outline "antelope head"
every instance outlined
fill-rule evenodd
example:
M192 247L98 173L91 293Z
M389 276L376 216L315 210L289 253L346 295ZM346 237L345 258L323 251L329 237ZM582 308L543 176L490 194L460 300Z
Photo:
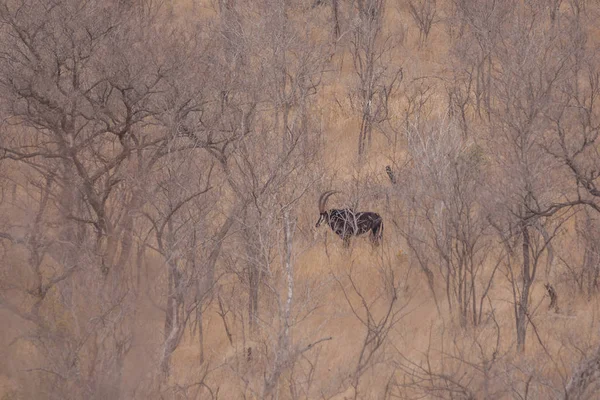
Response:
M338 192L335 191L327 191L322 194L319 199L318 204L320 215L315 227L319 227L323 221L328 222L329 218L329 215L325 207L326 207L326 203L329 197L334 194Z

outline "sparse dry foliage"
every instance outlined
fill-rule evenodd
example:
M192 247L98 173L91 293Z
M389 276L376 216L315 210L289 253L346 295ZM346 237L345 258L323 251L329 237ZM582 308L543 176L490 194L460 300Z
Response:
M600 3L580 0L411 0L403 3L389 0L180 0L176 1L0 0L0 335L0 398L5 399L430 399L597 399L600 387L598 295L600 282L600 51ZM383 239L374 246L365 238L353 237L349 247L329 229L315 230L319 194L337 190L335 201L355 215L367 209L383 217Z

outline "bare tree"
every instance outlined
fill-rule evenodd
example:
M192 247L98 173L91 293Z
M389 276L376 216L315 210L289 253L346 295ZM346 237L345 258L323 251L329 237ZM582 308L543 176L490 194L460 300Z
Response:
M539 259L543 251L551 258L551 242L568 214L557 215L556 222L543 216L551 215L542 213L554 202L550 194L560 192L561 176L558 163L544 152L545 140L543 133L546 126L545 113L551 109L550 97L557 91L562 78L567 71L565 55L560 49L552 32L532 32L529 25L542 17L535 4L520 11L523 24L517 24L511 35L495 48L503 69L492 79L497 104L491 110L490 144L494 146L497 155L495 159L497 184L510 189L501 194L496 189L492 191L503 204L495 203L491 218L502 233L500 238L505 245L510 243L514 250L507 248L506 257L514 259L506 264L516 279L508 278L513 287L518 350L524 351L526 331L530 315L530 294L537 275ZM520 264L518 273L512 272L516 261ZM503 207L506 211L503 217L498 213ZM515 279L522 280L516 288ZM517 245L520 255L516 257Z
M452 328L448 329L443 326L440 336L431 328L427 348L420 359L408 358L402 354L402 349L396 348L400 356L394 360L395 367L404 373L405 379L401 380L395 376L391 381L392 393L399 396L403 395L409 398L417 398L421 396L430 396L442 399L477 399L480 393L484 398L500 398L506 394L506 388L495 385L501 374L502 362L504 354L501 343L501 330L500 325L496 319L495 312L491 311L482 325L470 332L452 333Z
M381 282L381 289L376 293L370 296L366 294L360 282L359 274L351 267L349 271L341 276L334 276L353 315L365 330L358 354L355 366L351 367L347 384L352 390L353 399L361 398L361 381L368 372L373 370L380 364L386 363L386 355L392 342L392 333L403 317L410 302L410 294L401 287L401 279L394 272L385 256L375 261L379 264L378 272Z
M330 5L331 9L331 18L332 30L331 32L334 43L336 43L340 38L342 33L341 28L341 20L343 19L343 15L340 4L345 2L338 0L329 0ZM328 1L320 0L315 0L312 4L312 9L323 5Z
M550 205L544 212L548 214L562 208L580 204L590 207L596 211L600 211L597 202L600 192L597 187L598 176L598 153L596 147L600 130L599 117L596 102L600 89L599 80L600 72L597 52L589 46L584 26L583 16L577 13L565 16L568 22L562 27L553 27L560 33L555 33L558 37L555 51L562 56L566 69L557 84L560 89L554 96L555 100L554 106L546 111L551 134L547 138L544 148L564 165L566 172L571 176L573 188L567 197ZM569 46L563 47L560 37L569 42Z
M598 102L599 80L597 33L598 5L585 0L471 1L410 0L401 7L384 0L251 1L219 0L207 2L36 0L0 1L0 253L4 262L0 268L0 391L9 386L9 397L65 399L190 398L342 399L349 398L592 398L598 391L596 297L599 273ZM346 195L342 207L375 211L386 221L384 240L372 249L358 241L351 249L330 252L317 245L315 204L320 192L343 186ZM348 95L352 114L360 120L357 160L338 153L339 120L327 104L341 93ZM402 46L401 18L413 18L422 47L442 20L447 30L427 53ZM345 86L322 79L333 61L347 56L352 62L333 76ZM389 142L379 155L369 153L379 131Z
M360 112L361 120L358 142L358 155L363 156L371 145L373 129L383 122L389 119L389 107L390 97L397 88L402 79L402 68L393 65L391 59L396 43L395 37L383 31L383 20L386 4L386 0L363 0L355 2L358 16L351 31L350 50L352 55L354 70L358 80L351 96L354 108Z
M415 260L426 275L435 300L435 275L444 282L446 299L450 312L455 314L461 325L465 326L468 322L477 325L483 320L485 302L493 283L499 264L491 260L493 243L490 239L489 225L483 203L485 164L481 148L461 137L460 130L451 124L442 121L427 128L424 124L422 130L415 128L408 131L408 142L409 156L413 161L403 174L404 180L402 186L411 190L397 189L395 193L402 200L401 204L410 210L406 221L400 221L401 231Z
M257 319L259 307L259 293L265 273L273 261L273 225L278 216L275 209L277 198L285 191L300 168L309 166L317 155L314 128L318 131L311 113L313 99L321 82L327 45L323 43L314 45L304 40L308 34L309 25L297 28L290 24L290 14L309 16L304 11L288 2L266 2L253 5L240 5L228 11L252 15L243 10L260 10L255 19L240 21L246 29L239 33L242 37L242 45L237 50L242 62L258 55L267 61L250 76L244 79L238 90L247 92L247 96L269 105L271 110L258 113L245 126L249 139L241 141L236 152L232 154L232 165L228 170L239 197L251 199L249 205L244 211L242 224L246 266L240 274L248 289L248 321L253 328ZM271 157L265 157L264 150L272 147L277 143ZM262 87L255 86L258 81L262 82ZM235 26L225 27L232 30Z
M151 243L171 261L170 280L175 292L167 296L168 309L177 310L181 284L173 255L178 251L173 229L180 228L174 220L185 204L208 191L206 187L180 195L165 186L153 187L160 160L168 156L171 163L180 152L211 148L221 142L225 135L195 134L202 109L212 110L202 92L207 76L189 76L186 69L196 61L190 54L199 42L189 38L163 20L164 30L156 30L153 24L160 19L159 5L151 2L132 5L109 3L99 6L91 3L65 2L53 5L22 1L0 5L0 17L3 23L2 38L6 52L3 58L0 85L4 97L5 133L2 138L3 160L22 168L24 180L43 184L38 200L39 213L31 227L34 239L25 242L32 252L28 262L37 277L37 289L27 289L23 295L38 297L37 305L27 310L10 302L6 292L2 292L2 304L20 316L35 314L47 301L49 292L59 290L65 309L77 310L77 318L91 318L89 324L73 323L73 331L58 335L54 326L35 321L46 337L78 346L71 357L86 358L91 363L87 373L77 372L86 367L65 359L69 366L66 371L85 377L80 387L101 396L118 397L124 360L132 341L131 327L135 316L133 304L137 294L136 281L142 271L129 268L140 218L150 198L166 193L168 207L151 220L156 226L156 242ZM84 282L91 286L84 307L75 301ZM167 312L166 330L183 328L173 322L175 314ZM112 321L104 333L98 327L107 317ZM216 262L218 251L208 257L208 264ZM143 263L144 250L138 252L138 264ZM49 361L62 354L45 353ZM52 348L50 343L38 340L43 348ZM166 340L167 355L174 347ZM56 272L47 280L47 268ZM13 222L13 231L22 234ZM183 259L192 264L189 254ZM144 41L148 47L136 46Z
M495 48L500 41L506 25L511 23L511 14L516 6L510 1L499 2L492 0L480 0L474 1L456 0L452 2L453 11L446 20L450 36L456 39L451 51L469 75L469 90L472 94L475 102L474 107L479 117L489 118L488 113L491 107L493 66L496 55ZM463 93L463 98L468 93Z
M427 40L432 27L436 23L437 5L436 0L409 0L408 5L410 14L419 30L419 46L422 46Z
M149 40L157 33L148 30L150 14L141 13L139 7L114 4L99 6L69 2L55 4L26 1L4 2L0 7L3 51L0 87L3 96L2 109L4 119L2 143L3 159L23 171L23 181L32 183L40 189L37 195L26 189L39 210L28 229L20 230L16 221L11 221L16 246L22 243L30 254L26 263L34 278L33 286L23 288L20 295L2 290L2 305L33 324L37 333L29 337L48 367L37 369L54 381L56 395L62 397L119 396L124 359L131 346L132 293L126 267L133 248L133 214L142 206L140 187L125 184L136 179L143 180L146 162L144 150L165 142L165 135L159 133L141 138L143 122L162 111L156 107L156 94L165 81L160 71L174 66L176 52L166 55L172 48L156 46L155 60L150 53L130 45L136 41ZM42 316L39 311L56 295L62 299L54 313ZM74 318L67 330L59 323L61 314L70 310ZM88 286L87 296L82 297L81 288ZM68 376L79 376L74 386ZM83 365L78 359L86 359L89 365ZM13 303L19 296L23 302Z
M207 231L207 225L211 214L208 205L210 200L206 199L211 189L210 182L212 167L203 179L197 179L199 186L190 184L193 180L191 175L190 160L179 156L177 160L163 160L161 163L164 169L162 180L158 174L154 175L157 180L156 192L150 198L148 210L143 213L152 225L148 232L155 237L152 241L146 239L146 245L157 252L163 257L166 268L166 297L164 339L164 349L160 358L160 369L168 377L170 356L177 347L184 333L187 322L194 315L198 317L195 321L199 329L201 354L199 362L203 363L202 328L202 309L209 291L198 292L198 287L205 279L210 281L209 285L214 285L214 278L204 276L214 270L214 266L203 265L203 261L197 260L202 248L208 248L207 253L215 249L203 242L210 240L202 233ZM216 234L217 249L223 239ZM201 176L203 171L194 171Z

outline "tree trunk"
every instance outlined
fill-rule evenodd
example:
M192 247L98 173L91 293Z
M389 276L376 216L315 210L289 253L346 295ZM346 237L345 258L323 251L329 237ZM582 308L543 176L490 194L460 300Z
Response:
M181 294L181 276L177 269L176 261L172 259L168 261L168 293L164 331L164 349L160 364L161 371L165 378L169 376L170 362L171 356L177 347L181 338L183 329L181 325L184 321L182 313L183 307L183 297Z
M523 238L522 249L523 262L522 277L522 286L520 300L517 309L516 321L517 339L517 350L524 353L525 349L526 334L528 325L528 306L529 294L532 282L531 272L530 271L531 267L530 252L530 238L528 228L525 221L521 221Z
M333 27L334 41L336 42L339 40L341 32L340 30L339 15L339 7L338 0L332 0L332 6L333 22L334 26Z

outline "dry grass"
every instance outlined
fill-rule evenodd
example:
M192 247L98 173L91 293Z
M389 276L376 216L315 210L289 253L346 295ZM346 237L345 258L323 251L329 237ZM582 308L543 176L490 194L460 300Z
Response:
M387 351L399 353L417 363L424 360L428 349L432 350L430 362L439 363L441 349L461 351L465 359L476 362L478 357L474 342L479 341L490 349L496 341L489 319L481 328L461 328L455 324L442 297L444 288L439 280L436 287L441 309L437 310L422 273L411 264L405 244L390 221L397 216L385 203L383 196L366 199L360 206L380 212L386 222L384 246L374 250L365 238L354 239L351 249L342 249L340 240L325 227L315 231L317 188L299 209L297 247L302 250L295 260L295 290L298 304L315 302L319 306L292 328L292 341L302 347L320 338L333 337L310 352L319 356L313 386L322 388L323 398L340 400L353 397L354 391L349 385L366 331L351 310L342 288L349 289L348 273L358 282L362 296L371 300L382 294L381 266L386 265L401 280L400 297L405 306L402 319L390 332ZM599 297L589 299L571 292L573 285L557 282L561 312L550 311L542 278L536 281L530 298L535 307L524 355L514 353L514 322L512 294L503 275L497 278L490 295L500 332L500 346L503 364L517 366L520 373L543 376L557 386L568 376L573 367L597 342ZM253 338L247 337L247 321L229 319L233 335L233 345L229 342L214 300L205 314L204 331L205 364L199 364L198 333L187 332L173 357L172 385L194 382L209 368L211 385L219 388L219 398L236 399L246 392L247 398L258 398L263 377L259 374L269 362L261 348L271 342L278 323L276 312L270 309L274 305L265 295L260 305L265 312L263 326ZM324 188L339 188L366 175L375 176L383 188L388 184L384 166L403 159L404 150L401 143L394 149L384 134L374 133L372 148L367 158L359 162L356 155L360 121L351 107L347 89L354 79L350 53L339 52L333 57L331 72L327 72L317 101L323 132L322 165L326 175L322 184ZM444 72L449 40L440 24L434 27L425 48L417 49L418 33L404 8L389 7L385 26L394 34L405 33L397 54L404 71L405 89L422 77L441 76ZM151 381L158 357L146 349L160 347L164 315L148 298L152 293L148 292L137 300L134 346L125 364L124 385L129 392ZM6 328L0 329L0 399L14 399L19 383L15 375L28 364L23 360L38 357L25 341L14 341L26 324L0 309L0 318ZM391 364L383 362L367 372L361 382L360 398L381 398L382 388L395 369ZM173 6L176 17L193 19L198 15L209 20L215 13L215 4L190 0L176 2ZM147 284L164 289L164 278L160 260L149 260ZM434 79L432 114L444 104L443 83ZM400 92L392 103L393 118L400 119L406 107L406 98ZM17 274L24 255L8 252L3 262L12 264L11 273ZM23 214L23 221L27 220L27 203L20 190L16 195L23 200L23 208L1 211ZM492 383L498 390L511 382L507 373ZM565 267L557 262L551 278L556 279L566 274ZM329 205L348 205L346 198L333 196ZM576 248L573 230L568 228L565 241ZM482 382L473 381L472 388L483 399ZM246 307L246 298L233 299L237 306ZM256 355L248 362L246 355L250 346ZM374 314L382 314L384 305L375 305ZM356 294L348 296L353 304L359 304ZM286 398L285 383L281 383L282 398ZM74 323L65 315L65 324ZM502 398L512 398L509 392Z

